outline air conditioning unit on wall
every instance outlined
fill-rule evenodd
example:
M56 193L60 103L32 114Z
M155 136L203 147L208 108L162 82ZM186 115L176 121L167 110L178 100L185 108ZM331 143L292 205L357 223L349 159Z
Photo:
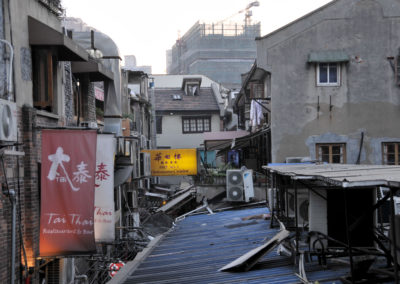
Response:
M74 258L59 258L61 259L56 259L51 262L47 265L46 266L45 273L46 283L62 284L69 283L74 283L75 273L75 271Z
M12 142L17 141L17 111L16 104L13 102L5 100L0 99L0 119L1 117L0 124L0 141Z
M298 227L303 227L303 226L308 224L309 222L309 197L308 190L299 190L297 194L297 207L298 223ZM295 218L295 195L294 191L290 191L289 193L288 191L288 197L289 217L291 218Z
M227 199L228 201L241 202L245 201L247 202L251 201L254 196L254 190L252 176L252 170L246 170L244 171L240 170L226 170L226 187Z
M151 176L151 158L150 153L142 152L144 153L140 153L140 173L142 177L149 176Z
M147 149L147 139L145 135L141 135L140 140L140 145L142 149Z

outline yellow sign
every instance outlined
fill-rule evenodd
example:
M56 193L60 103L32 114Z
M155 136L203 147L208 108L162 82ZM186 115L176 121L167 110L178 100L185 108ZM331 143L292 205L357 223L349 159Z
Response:
M197 175L197 149L157 149L155 150L144 150L141 152L147 152L151 154L151 176L172 176L193 175Z

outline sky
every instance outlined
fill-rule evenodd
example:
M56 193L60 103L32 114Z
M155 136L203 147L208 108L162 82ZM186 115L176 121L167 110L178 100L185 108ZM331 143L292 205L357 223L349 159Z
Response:
M118 46L122 55L135 55L138 65L152 65L154 75L166 73L166 50L171 48L179 36L183 36L188 29L199 20L207 23L218 22L224 20L240 23L244 23L244 13L240 13L252 0L110 0L62 0L62 4L66 11L67 17L75 17L80 18L87 24L111 37ZM260 6L252 8L253 13L252 22L261 22L261 36L265 35L298 18L330 2L330 0L259 0Z

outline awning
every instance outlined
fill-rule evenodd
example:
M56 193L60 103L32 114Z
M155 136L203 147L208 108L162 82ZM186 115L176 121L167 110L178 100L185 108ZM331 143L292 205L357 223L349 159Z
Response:
M66 36L60 32L37 20L29 16L28 17L29 44L32 46L51 47L56 47L58 52L58 59L61 61L88 61L88 53L71 39Z
M358 187L374 187L379 186L396 187L400 187L400 166L376 165L362 165L340 164L331 164L293 165L289 164L285 166L263 166L264 169L283 175L291 177L293 179L312 180L317 180L333 185L345 188Z
M103 64L92 59L88 60L90 61L84 62L72 62L71 67L72 65L72 73L79 76L80 75L89 75L89 80L92 82L98 81L113 80L114 78L113 73L109 70L105 68Z
M233 131L211 132L205 132L203 135L204 145L206 150L210 151L215 150L219 150L231 145L233 139L245 136L249 134L249 132L242 130L238 130L240 131Z
M338 62L336 63L343 62L348 62L350 59L348 55L343 51L319 51L317 52L312 52L309 54L308 61L310 63L323 63Z
M235 138L230 140L230 142L225 144L225 147L222 147L218 149L220 150L217 155L221 155L225 153L230 150L235 150L242 149L249 146L250 144L251 139L253 139L261 135L263 135L269 132L270 132L270 128L263 128L258 131L241 137Z

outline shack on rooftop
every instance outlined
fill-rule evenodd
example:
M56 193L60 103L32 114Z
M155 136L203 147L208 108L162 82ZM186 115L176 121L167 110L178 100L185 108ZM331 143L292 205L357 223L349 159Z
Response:
M302 241L309 246L309 254L325 258L338 258L348 263L354 278L342 279L345 283L359 283L358 259L360 255L367 258L370 264L362 269L363 278L371 277L372 281L377 281L374 273L387 276L387 280L399 280L398 269L400 234L398 230L400 219L395 205L398 201L396 195L400 188L400 166L369 165L329 164L297 164L292 165L272 164L263 167L267 172L269 180L268 198L270 209L272 213L272 226L276 220L283 223L288 229L295 232L295 251L298 256L302 250ZM382 259L386 261L384 267L378 264Z

